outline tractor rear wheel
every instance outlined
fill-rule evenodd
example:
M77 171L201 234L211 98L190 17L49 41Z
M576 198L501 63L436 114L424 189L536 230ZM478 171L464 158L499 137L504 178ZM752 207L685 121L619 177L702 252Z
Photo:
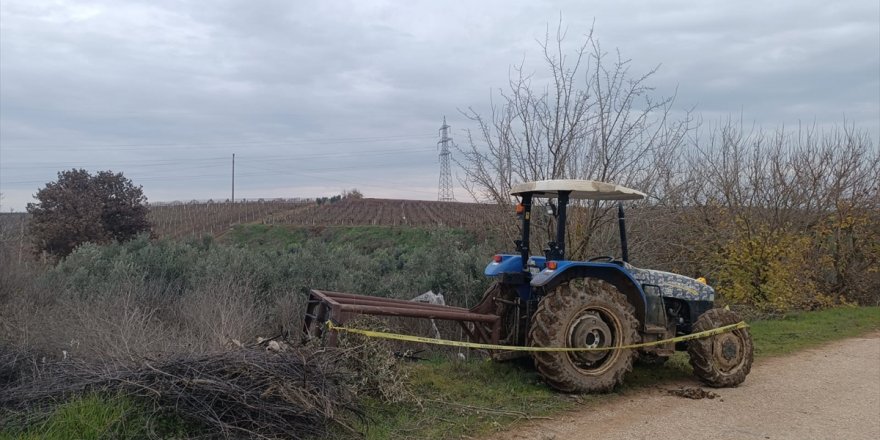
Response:
M703 382L712 387L734 387L743 382L750 371L753 360L753 341L747 328L743 328L705 338L688 341L688 351L691 365L696 376ZM711 309L702 314L693 325L693 333L704 331L740 322L740 318L732 311L724 309Z
M612 347L637 343L639 338L637 330L638 323L633 314L633 307L617 289L608 283L594 279L575 279L559 285L542 299L532 319L529 334L529 345L536 347ZM533 352L533 357L537 370L549 385L564 392L608 392L621 382L625 373L631 370L635 351L630 348L604 351L572 352Z

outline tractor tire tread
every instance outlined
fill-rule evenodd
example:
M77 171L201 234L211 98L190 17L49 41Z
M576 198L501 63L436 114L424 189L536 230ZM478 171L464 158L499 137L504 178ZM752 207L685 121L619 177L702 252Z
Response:
M692 340L688 342L689 361L697 378L710 387L734 387L743 382L750 371L753 360L753 343L747 328L735 330L741 337L743 344L744 362L731 372L724 372L716 368L713 358L713 337ZM717 308L706 311L698 318L693 327L692 332L695 333L741 322L739 318L734 312L724 309Z
M561 284L554 289L541 300L531 322L528 339L529 345L534 347L565 346L565 336L560 333L565 331L568 323L560 320L566 313L578 308L588 301L597 301L615 309L623 327L622 335L624 345L639 342L638 323L634 316L634 308L615 287L601 280L588 278L569 281ZM622 381L625 374L632 369L635 350L622 350L612 370L600 376L587 377L579 373L570 360L565 352L533 352L533 358L537 370L547 384L560 391L572 393L597 392L609 392ZM572 282L583 282L583 288L573 287Z

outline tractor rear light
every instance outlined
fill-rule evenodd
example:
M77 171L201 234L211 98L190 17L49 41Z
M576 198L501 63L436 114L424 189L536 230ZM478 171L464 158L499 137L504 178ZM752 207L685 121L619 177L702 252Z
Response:
M500 263L502 261L503 257L500 255L494 255L493 260L496 263Z
M555 261L548 261L546 265L547 269L550 270L556 270L558 266L557 262Z

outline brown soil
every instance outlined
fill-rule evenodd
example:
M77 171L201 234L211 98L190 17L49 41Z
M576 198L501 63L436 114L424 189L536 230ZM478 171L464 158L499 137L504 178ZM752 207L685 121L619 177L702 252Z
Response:
M707 391L701 388L695 387L683 387L681 388L668 390L668 393L675 396L692 399L702 399L706 398L713 399L720 396L713 392Z
M674 438L678 440L695 439L880 439L880 332L862 337L844 340L784 357L765 359L757 362L743 384L736 388L712 389L718 398L686 399L670 394L670 390L699 386L698 382L673 384L642 392L613 397L601 405L592 405L554 417L552 420L520 424L489 437L493 439L603 439L647 439ZM698 395L698 390L683 393Z

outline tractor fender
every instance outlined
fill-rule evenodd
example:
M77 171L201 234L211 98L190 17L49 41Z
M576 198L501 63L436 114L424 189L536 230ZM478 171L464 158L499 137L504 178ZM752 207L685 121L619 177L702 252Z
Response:
M504 254L500 254L501 260L500 262L491 261L485 268L484 273L486 276L493 277L508 273L518 273L522 272L522 259L520 255Z
M493 277L505 274L515 273L519 273L523 272L522 259L521 255L509 254L499 254L496 256L501 258L500 262L491 261L485 268L484 273L486 276ZM546 257L532 256L527 261L527 269L532 275L536 274L545 267L546 261Z
M534 276L531 281L532 288L540 287L548 291L562 283L577 278L598 278L616 287L634 307L636 317L643 329L645 325L647 305L645 294L639 282L625 269L617 264L609 263L600 263L569 261L558 261L556 270L545 269Z

